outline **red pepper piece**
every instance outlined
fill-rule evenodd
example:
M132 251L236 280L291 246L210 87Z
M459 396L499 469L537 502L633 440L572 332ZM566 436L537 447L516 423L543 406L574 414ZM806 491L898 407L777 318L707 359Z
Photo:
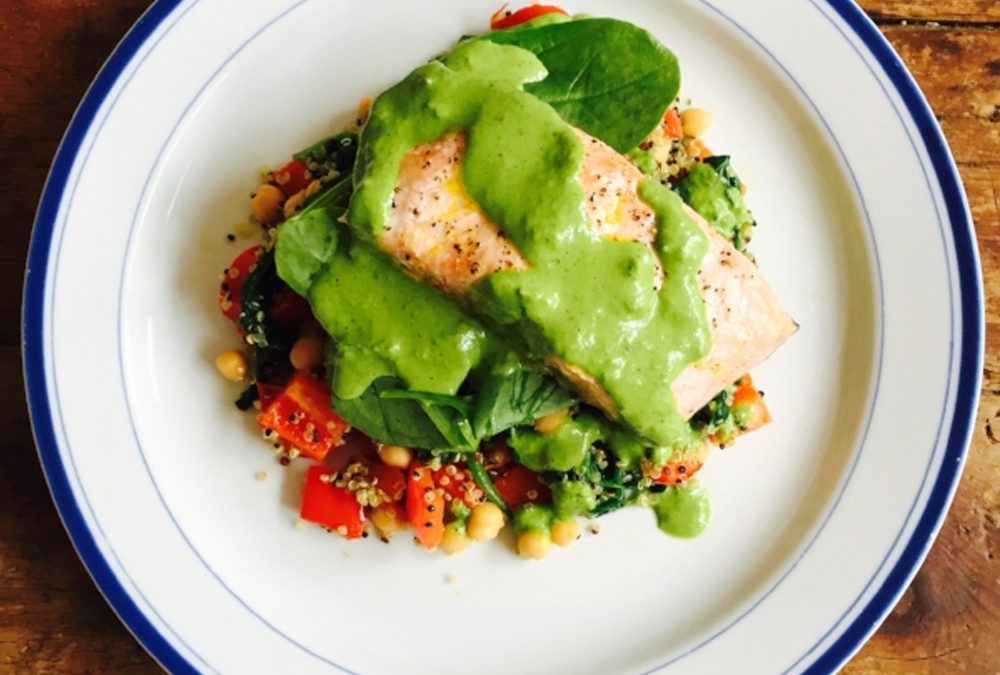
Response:
M460 500L465 502L467 506L472 507L484 500L481 488L477 485L464 464L449 464L433 472L434 483L453 500Z
M241 252L224 271L218 292L218 302L223 315L235 322L240 314L242 288L244 284L246 277L256 264L264 248L258 245Z
M683 125L677 109L674 107L669 107L665 113L662 124L665 135L671 139L679 140L684 138Z
M735 436L751 432L769 423L771 418L762 393L754 385L751 376L748 374L743 376L733 394L733 406L747 406L751 407L751 412L746 418L745 425L738 430L727 442L731 442Z
M276 296L267 313L270 318L280 323L289 329L296 329L303 323L313 317L308 301L291 290L286 288Z
M314 379L304 372L297 372L281 391L272 397L258 417L258 424L264 429L276 433L284 443L298 449L300 453L321 462L330 450L343 442L343 435L350 426L332 411L329 390L323 381Z
M528 503L551 503L551 491L540 479L537 473L520 464L515 464L506 469L498 476L493 479L494 485L506 504L513 509Z
M709 452L709 444L700 442L697 446L674 452L669 461L660 469L658 474L651 474L650 478L657 483L669 485L677 485L685 482L701 469Z
M312 179L305 161L293 159L276 171L272 172L273 180L286 196L290 197L304 189L309 185Z
M402 470L379 463L375 463L370 466L369 471L370 478L377 479L376 487L387 495L391 501L396 502L400 501L404 495L406 490L406 479Z
M432 470L419 462L414 462L408 470L407 479L406 502L407 517L413 528L417 539L427 550L434 550L443 539L445 502L442 490L435 485Z
M303 520L319 524L349 539L360 538L364 530L365 516L363 507L359 504L354 495L345 489L323 480L323 476L332 476L333 472L329 468L322 465L313 465L308 468L300 510L300 515Z
M660 474L652 479L658 483L668 485L676 485L684 483L692 477L703 465L703 461L699 460L687 461L680 460L668 462L662 469Z
M534 4L508 14L506 11L506 4L491 16L491 29L496 30L511 28L546 14L553 13L558 13L569 16L567 12L558 6L550 5Z

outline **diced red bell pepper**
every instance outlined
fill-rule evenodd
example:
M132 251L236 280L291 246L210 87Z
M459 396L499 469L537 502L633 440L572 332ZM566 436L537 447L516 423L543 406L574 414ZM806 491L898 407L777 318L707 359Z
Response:
M397 502L401 500L406 490L406 479L402 470L379 463L375 463L369 466L369 473L370 477L377 480L376 487L386 494L389 497L390 501Z
M696 446L682 451L676 452L662 468L658 474L650 476L653 481L661 484L672 485L682 484L691 478L703 465L711 447L706 443L700 443Z
M491 29L496 30L511 28L546 14L553 13L559 13L564 15L568 15L566 11L557 6L551 5L534 4L511 13L506 12L506 4L491 16Z
M242 288L248 274L256 264L264 248L258 245L247 249L239 254L224 271L218 292L218 302L223 315L235 322L240 314Z
M329 390L324 382L314 379L304 372L297 372L278 394L272 397L258 417L258 424L264 429L276 433L283 442L297 449L301 454L321 462L330 450L343 442L343 436L350 426L332 411Z
M309 302L290 289L286 288L276 296L267 313L269 317L280 323L289 329L296 329L303 323L313 317Z
M364 530L365 516L364 510L352 493L325 480L321 477L334 475L329 468L322 465L313 465L308 468L300 509L300 517L304 520L322 525L349 539L360 538Z
M551 491L540 479L537 473L520 464L513 464L493 479L494 485L508 507L513 509L528 503L551 503Z
M290 197L304 189L309 185L312 179L305 161L294 159L272 173L274 183L282 190L286 196Z
M748 417L745 426L738 430L740 434L753 431L765 425L771 421L771 417L761 392L754 386L751 376L748 374L743 376L733 394L733 406L746 405L751 407L752 411Z
M684 138L683 125L677 109L674 107L669 107L665 113L662 124L665 135L671 139L679 140Z
M703 461L697 460L695 461L672 461L667 463L662 469L661 473L652 480L658 483L668 485L675 485L684 483L692 477L703 465Z
M452 464L443 466L432 473L435 485L441 488L451 500L462 500L470 508L485 500L481 489L476 483L464 464Z
M407 477L406 502L407 517L413 528L417 539L427 550L434 550L443 539L445 502L442 490L435 485L432 470L418 461L409 466Z
M281 393L282 387L277 385L259 381L256 381L256 386L261 409L265 408Z
M763 398L760 393L754 386L751 376L749 374L742 377L733 393L733 405L749 404L754 405Z

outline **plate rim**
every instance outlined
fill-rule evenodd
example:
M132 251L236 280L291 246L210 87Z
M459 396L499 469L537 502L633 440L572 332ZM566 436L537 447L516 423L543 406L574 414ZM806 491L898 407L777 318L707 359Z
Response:
M860 56L866 56L851 37L857 37L881 72L868 64L884 89L888 83L901 100L915 127L935 173L931 177L939 187L952 237L960 302L958 362L957 385L942 463L913 532L879 588L824 652L809 659L819 642L788 669L796 668L809 658L806 672L831 672L847 661L879 626L921 566L946 516L968 452L978 404L982 373L984 334L982 274L972 218L955 162L935 116L911 74L876 25L853 0L809 0L820 11L830 6L854 35L850 35L833 22ZM75 497L59 449L48 392L44 351L42 347L46 283L53 234L68 180L97 114L124 74L156 31L186 0L155 0L117 45L82 98L61 141L44 186L32 230L22 297L22 364L29 414L39 459L57 511L77 553L101 594L128 630L160 665L171 672L198 672L197 668L166 638L128 592L101 551Z
M960 347L952 352L958 355L958 371L951 427L948 432L940 467L923 509L907 542L879 588L851 623L844 627L839 636L804 669L810 673L835 672L854 655L883 622L918 572L947 516L967 458L980 397L985 339L985 328L982 271L974 225L966 194L952 153L930 105L910 71L871 18L852 0L809 0L822 12L821 4L831 7L861 41L883 72L879 73L869 64L884 90L886 77L901 100L916 127L940 189L951 231L958 279ZM813 648L784 672L789 672L808 658L812 651L835 629L835 625ZM863 57L860 49L844 34L853 48ZM833 22L838 31L845 32Z
M184 0L155 0L118 43L88 87L76 109L57 149L43 188L33 224L24 277L21 314L22 372L31 425L36 448L46 481L58 515L80 560L100 593L124 626L162 668L172 673L195 673L199 672L156 627L125 588L99 547L73 494L66 467L61 459L49 402L44 351L41 345L44 334L44 295L53 235L62 200L74 165L100 109L126 70L155 32Z

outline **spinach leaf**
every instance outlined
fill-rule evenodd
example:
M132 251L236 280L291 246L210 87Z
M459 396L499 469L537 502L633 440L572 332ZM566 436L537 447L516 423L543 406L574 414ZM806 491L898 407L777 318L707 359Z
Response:
M391 390L381 393L381 399L404 399L416 401L441 434L449 443L449 448L459 449L464 448L472 449L477 443L468 419L471 409L469 399L429 392L406 390Z
M333 394L332 403L334 411L350 424L375 440L382 443L420 448L448 448L453 445L440 431L423 406L423 402L404 397L383 396L388 392L405 391L406 384L401 380L393 377L383 377L376 380L357 398L343 399Z
M627 22L602 18L588 18L564 22L494 31L480 38L503 44L510 44L529 50L540 59L549 73L542 81L526 85L525 90L551 105L565 120L623 153L634 147L658 125L667 107L676 97L680 83L680 72L676 57L648 32Z
M239 410L244 412L250 410L253 406L253 404L259 400L259 391L255 382L249 385L239 396L234 403Z
M707 428L710 432L715 430L727 420L730 416L733 387L727 387L721 391L692 416L692 423L697 427Z
M330 213L331 218L335 220L345 213L353 190L353 182L352 175L348 173L307 198L303 202L300 210L297 216L320 207L326 208Z
M476 436L481 439L490 437L516 425L529 423L542 416L570 406L576 399L552 377L532 370L523 365L496 369L488 374L479 390L472 419L472 426Z
M274 256L278 274L298 295L307 296L308 291L314 280L333 256L338 242L338 227L327 209L319 208L300 212L280 227Z
M476 396L451 396L437 393L409 390L401 379L393 377L380 377L359 397L351 399L333 398L333 409L348 422L379 442L428 449L472 450L482 441L516 425L529 423L538 417L569 406L576 400L552 378L532 370L525 366L518 365L499 369L487 376Z
M237 321L246 334L246 340L252 346L253 378L263 382L282 382L292 373L288 358L292 342L291 337L284 325L267 317L267 312L285 286L276 271L274 250L272 249L262 253L255 266L248 274L241 291L241 307Z
M322 164L331 162L339 172L347 172L353 167L358 149L358 135L353 132L341 132L321 140L294 154L294 159Z
M382 392L381 397L387 399L407 399L434 405L443 408L448 408L468 417L472 409L469 397L460 397L428 392L399 389Z

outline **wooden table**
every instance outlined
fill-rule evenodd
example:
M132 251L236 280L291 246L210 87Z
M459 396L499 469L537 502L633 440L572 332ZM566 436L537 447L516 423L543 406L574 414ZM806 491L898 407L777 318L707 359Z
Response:
M34 448L22 391L18 319L23 264L35 208L53 154L75 107L106 56L149 3L145 0L5 0L0 17L0 222L5 231L0 240L0 313L9 318L0 323L0 428L6 433L0 449L0 672L155 672L156 666L109 609L73 551L48 494ZM984 268L987 302L987 350L982 398L967 468L944 528L919 574L881 629L844 670L849 673L1000 673L1000 331L1000 114L1000 0L864 0L861 4L878 23L923 88L947 136L962 173L974 217Z

